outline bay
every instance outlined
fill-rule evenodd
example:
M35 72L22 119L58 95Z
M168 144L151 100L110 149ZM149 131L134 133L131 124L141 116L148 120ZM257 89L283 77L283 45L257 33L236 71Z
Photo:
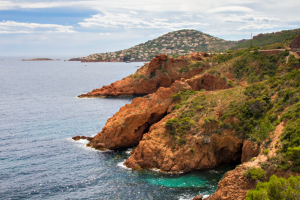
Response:
M99 132L109 118L123 106L131 102L133 98L102 98L80 99L76 96L111 83L135 72L143 63L89 63L85 66L79 62L49 61L20 61L21 57L2 57L0 63L0 81L1 85L0 108L0 199L189 199L199 194L209 195L216 190L218 182L226 171L235 168L234 164L221 166L213 170L204 170L183 174L163 174L149 170L141 170L133 171L125 168L121 165L129 156L130 149L111 151L99 151L85 147L86 141L74 141L70 138L77 135L94 136Z

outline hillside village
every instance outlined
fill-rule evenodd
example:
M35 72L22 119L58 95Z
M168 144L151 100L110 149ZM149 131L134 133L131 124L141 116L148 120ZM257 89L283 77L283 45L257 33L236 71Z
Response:
M89 62L124 62L128 61L132 62L143 61L147 61L151 60L154 56L158 54L162 54L173 55L173 57L184 55L194 52L223 52L230 48L235 46L246 41L247 40L235 41L229 41L209 35L200 31L192 30L185 30L181 30L167 33L155 39L145 42L128 49L123 50L114 52L100 53L96 53L85 57L75 58L70 60L79 60Z

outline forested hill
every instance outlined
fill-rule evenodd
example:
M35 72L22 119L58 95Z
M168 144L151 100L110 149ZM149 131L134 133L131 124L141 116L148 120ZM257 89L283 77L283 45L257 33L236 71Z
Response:
M299 29L289 30L285 30L278 32L272 33L260 34L258 35L253 37L252 46L262 47L268 45L285 42L289 43L293 38L300 34L300 27ZM230 50L234 50L238 49L247 48L251 46L251 40L246 41L235 46L230 48ZM285 45L283 44L279 44L283 47Z
M247 40L235 41L227 41L196 30L189 30L185 29L167 33L155 39L137 45L131 48L119 51L114 52L102 53L96 53L86 57L77 58L80 60L101 61L141 61L146 61L151 60L154 56L158 54L177 55L186 55L192 52L223 52L230 48L235 46L246 41Z

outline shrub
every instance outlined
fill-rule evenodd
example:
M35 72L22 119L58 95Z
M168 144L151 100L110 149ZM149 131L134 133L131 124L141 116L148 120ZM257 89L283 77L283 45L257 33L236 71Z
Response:
M150 73L150 78L149 76L150 79L156 76L156 71Z
M182 94L180 93L178 93L172 96L173 101L176 101L182 98Z
M278 178L276 175L272 175L269 181L267 182L259 182L257 185L255 190L249 190L245 199L246 200L280 200L284 199L289 200L293 200L300 199L300 176L291 176L287 179L282 178Z
M248 84L254 83L259 81L259 78L253 73L251 74L250 75L247 79Z
M266 155L268 155L269 151L270 150L266 149L262 152Z
M172 130L174 130L179 123L179 120L176 118L172 118L174 119L168 119L165 124L166 126L167 127L171 129Z
M234 82L231 80L229 80L228 83L229 86L234 86Z
M179 109L181 106L181 104L179 104L175 105L172 109L173 110Z
M196 62L190 66L192 67L190 68L195 69L201 67L205 67L205 64L201 62Z
M189 150L192 152L192 154L195 150L193 148Z
M265 178L265 173L263 169L259 168L251 167L252 168L247 168L249 169L244 172L244 176L249 177L247 178L251 178L255 180L264 180Z
M293 167L293 171L300 173L300 146L298 147L288 148L287 152L287 156L288 155L290 160L292 160Z
M177 141L178 145L180 146L186 144L186 143L185 139L181 138L180 137Z
M206 125L214 122L218 122L216 121L218 120L212 117L206 117L204 120L203 125Z
M203 109L203 106L198 106L197 105L196 110L201 111L199 110Z
M181 74L182 73L190 72L188 71L190 70L188 66L185 66L183 67L177 71Z

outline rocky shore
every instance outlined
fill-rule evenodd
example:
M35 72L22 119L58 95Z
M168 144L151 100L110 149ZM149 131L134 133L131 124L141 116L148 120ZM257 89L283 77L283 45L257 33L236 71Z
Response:
M214 200L245 199L248 191L255 188L258 181L244 175L247 170L252 167L264 167L266 181L273 174L284 177L296 173L289 171L281 171L274 167L272 159L278 153L277 149L281 147L280 136L283 132L287 122L277 123L273 133L271 126L267 125L269 118L263 120L262 116L269 111L274 123L291 105L275 110L269 110L282 100L280 90L273 90L273 82L266 82L267 86L252 83L250 78L240 72L245 69L236 67L241 66L258 73L261 68L259 60L255 60L259 53L250 51L242 58L240 52L222 57L212 57L204 53L194 53L174 59L165 55L157 55L147 64L138 69L136 73L112 84L79 96L80 97L102 97L132 95L145 95L135 98L131 103L124 106L108 120L102 130L94 137L77 136L72 139L89 139L87 146L97 149L117 149L129 147L135 147L132 156L123 164L132 169L147 168L155 168L165 172L185 172L215 167L223 163L240 162L241 164L231 171L227 172L219 183L217 191L205 199ZM269 55L260 54L266 61L272 63L285 74L284 69L291 70L293 66L297 67L297 62L291 58L286 64L286 57L279 54L269 61ZM244 60L252 56L254 59ZM201 195L194 199L202 199ZM263 133L271 136L258 135ZM252 120L250 127L248 120ZM251 125L257 123L256 128ZM262 120L255 123L254 120Z

